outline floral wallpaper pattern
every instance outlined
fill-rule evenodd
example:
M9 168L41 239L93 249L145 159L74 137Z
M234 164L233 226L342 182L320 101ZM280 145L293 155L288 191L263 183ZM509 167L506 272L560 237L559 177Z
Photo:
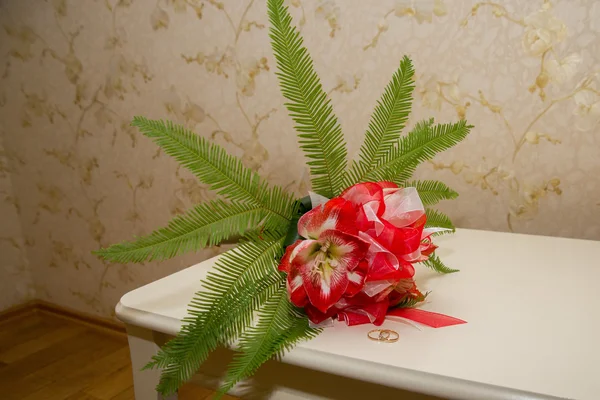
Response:
M133 115L172 119L214 140L242 158L247 165L301 196L310 188L306 169L278 88L268 37L266 10L263 0L49 0L0 2L0 115L5 142L1 160L0 200L3 224L0 235L4 272L19 282L17 295L0 306L34 295L57 304L100 315L113 315L113 307L123 293L218 253L222 248L209 249L165 262L126 266L103 262L89 253L96 248L151 231L195 203L211 198L211 193L128 125ZM365 1L353 0L288 0L290 6L348 138L350 155L357 151L374 105L404 53L412 56L418 73L411 124L430 115L441 121L466 117L475 127L467 141L418 169L417 177L442 179L461 194L458 200L440 206L462 227L595 239L600 238L600 3L583 0L490 1L406 0Z
M20 204L14 193L11 180L12 164L18 165L23 163L23 159L14 159L9 162L9 157L4 147L4 132L0 130L0 263L1 278L0 283L0 311L23 303L34 298L35 292L33 279L26 255L24 239L19 218L21 209Z

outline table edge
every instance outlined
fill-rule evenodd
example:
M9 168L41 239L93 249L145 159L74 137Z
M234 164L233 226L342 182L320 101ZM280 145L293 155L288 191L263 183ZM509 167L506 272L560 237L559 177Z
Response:
M492 385L398 367L383 366L369 361L364 361L359 364L353 359L347 357L325 353L320 351L297 347L282 357L281 362L296 366L310 369L348 378L378 384L385 386L444 398L462 400L507 400L511 399L526 400L565 400L562 398ZM126 324L131 325L174 336L178 333L182 323L177 319L149 313L127 307L119 302L115 309L117 318ZM365 376L365 366L371 372Z

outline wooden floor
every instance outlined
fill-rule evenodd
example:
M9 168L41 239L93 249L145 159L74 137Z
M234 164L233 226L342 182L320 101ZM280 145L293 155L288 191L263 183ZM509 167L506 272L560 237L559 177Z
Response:
M97 329L62 318L43 313L37 312L27 315L14 317L7 321L0 322L0 395L3 400L134 400L132 373L126 336L106 330ZM181 389L179 398L183 400L195 400L210 399L213 391L187 384ZM223 399L236 399L226 395Z

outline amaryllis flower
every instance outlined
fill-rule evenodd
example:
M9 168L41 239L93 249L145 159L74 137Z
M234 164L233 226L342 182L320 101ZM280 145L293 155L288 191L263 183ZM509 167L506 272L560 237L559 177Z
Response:
M331 229L321 232L317 240L304 240L297 243L286 261L289 265L287 284L291 300L296 306L305 306L307 297L313 306L322 312L326 312L332 306L343 296L350 282L349 273L356 268L361 259L363 259L369 246L358 237Z

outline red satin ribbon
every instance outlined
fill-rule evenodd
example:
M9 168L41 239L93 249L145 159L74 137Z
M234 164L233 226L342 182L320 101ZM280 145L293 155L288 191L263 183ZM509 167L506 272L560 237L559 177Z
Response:
M434 328L437 328L467 323L466 321L446 315L428 311L412 308L402 308L400 309L395 309L388 311L387 316L395 316L408 319Z
M411 320L421 324L436 328L462 324L466 323L466 321L442 314L413 308L390 309L385 316L395 316ZM377 318L373 320L373 314L371 317L364 312L356 312L346 310L338 314L338 319L343 320L350 326L372 323L378 326L382 324L384 319L382 318ZM368 310L370 315L372 311Z

